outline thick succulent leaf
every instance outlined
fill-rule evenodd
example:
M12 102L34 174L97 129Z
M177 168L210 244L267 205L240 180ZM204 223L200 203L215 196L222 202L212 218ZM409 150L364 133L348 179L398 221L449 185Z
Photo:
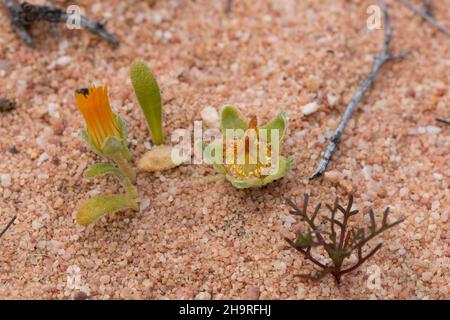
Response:
M227 106L222 110L221 115L221 129L224 134L226 129L239 129L246 130L248 127L248 123L245 119L236 108L229 106Z
M91 166L84 172L84 176L89 178L94 177L102 176L107 174L111 174L117 177L121 182L126 178L122 171L112 165L105 163L96 163Z
M86 129L83 129L81 132L82 137L87 146L95 153L100 156L105 157L105 156L101 150L94 146L89 137L89 135Z
M130 197L125 195L101 195L84 201L81 205L76 218L77 223L81 225L86 226L92 223L102 216L108 214L124 209L130 208L138 212L139 208L138 203Z
M110 158L117 154L118 153L123 153L123 149L124 147L122 143L118 138L114 137L108 137L102 146L102 150L103 154Z
M266 129L267 131L267 140L270 144L271 140L271 130L279 130L279 142L281 142L284 136L287 125L287 115L285 111L281 111L276 117L266 124L259 129Z
M152 136L152 140L154 144L159 145L164 143L162 124L162 104L159 86L153 74L143 61L134 61L131 66L130 77L131 75L131 81L137 98L143 112Z
M263 180L261 179L256 178L248 179L237 179L232 176L228 175L226 175L226 179L230 181L233 186L238 189L253 188L255 188L263 186Z
M277 172L264 178L263 181L263 185L265 185L272 182L285 176L286 174L290 169L291 168L295 158L292 156L288 157L288 159L283 158L285 157L280 156L279 159L279 166Z

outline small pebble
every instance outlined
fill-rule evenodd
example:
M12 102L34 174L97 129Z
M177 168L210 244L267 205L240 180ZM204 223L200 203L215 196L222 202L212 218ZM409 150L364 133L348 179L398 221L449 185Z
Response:
M1 183L2 187L8 188L11 184L11 178L10 174L0 174Z
M315 101L301 107L301 110L304 115L309 115L319 110L320 106L316 101Z
M206 125L208 127L213 128L217 128L220 126L219 121L219 115L217 111L214 107L205 107L201 112L201 116L202 120Z
M212 298L210 293L206 292L200 292L200 293L196 295L195 300L211 300L211 298Z

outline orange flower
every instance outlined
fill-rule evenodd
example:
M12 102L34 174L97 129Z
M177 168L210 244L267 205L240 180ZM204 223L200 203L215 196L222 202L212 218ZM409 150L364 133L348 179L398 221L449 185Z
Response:
M85 121L88 135L93 145L100 150L105 142L109 137L117 137L118 139L122 139L120 125L116 115L113 112L110 106L108 96L108 91L106 86L100 87L93 87L76 90L75 96L77 105L82 114Z

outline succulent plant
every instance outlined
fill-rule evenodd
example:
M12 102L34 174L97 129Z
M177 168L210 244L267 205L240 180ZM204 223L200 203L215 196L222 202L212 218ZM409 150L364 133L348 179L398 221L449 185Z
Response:
M131 156L126 145L127 131L124 121L120 116L112 111L109 103L107 87L104 87L91 87L77 90L75 94L76 103L83 116L86 124L86 128L82 130L82 136L86 143L92 151L101 156L116 163L118 167L105 163L97 163L87 169L84 175L87 177L94 177L111 174L117 177L123 186L126 192L125 194L105 195L96 196L83 202L80 207L76 219L80 225L87 225L93 222L103 215L127 208L131 208L135 210L139 210L137 199L138 195L137 190L134 184L136 177L134 169L130 166Z
M222 138L214 141L209 145L202 143L203 153L205 160L210 164L220 173L225 175L226 179L230 181L235 188L248 188L261 187L285 176L288 171L291 167L294 159L293 156L286 158L280 155L281 143L283 139L287 125L286 113L282 111L273 119L261 127L258 127L257 117L253 117L249 122L242 116L236 108L232 107L226 107L222 110L221 117L221 124Z

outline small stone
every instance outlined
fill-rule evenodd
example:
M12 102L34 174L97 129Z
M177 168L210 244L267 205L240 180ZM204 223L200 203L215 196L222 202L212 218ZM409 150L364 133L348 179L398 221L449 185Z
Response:
M108 275L104 275L99 278L101 279L99 279L102 284L106 284L110 283L110 276Z
M37 230L41 228L42 226L42 224L37 220L33 220L32 223L32 228L35 230Z
M325 172L324 177L324 178L332 183L336 183L343 179L343 175L339 172L335 170L331 170L333 171L329 171Z
M247 300L258 300L260 295L260 291L258 287L254 286L250 286L245 294L244 299Z
M159 145L153 147L151 151L146 152L142 158L138 162L138 166L139 170L148 172L163 171L171 169L176 167L183 163L184 159L180 159L180 157L172 157L172 153L173 147L166 145Z
M339 96L335 95L329 93L328 95L327 93L327 99L328 105L332 108L336 107L339 101Z
M201 116L202 120L206 125L207 126L211 128L217 128L220 126L219 121L219 115L217 111L214 107L205 107L201 112Z
M147 197L145 197L145 199L144 197L140 203L140 210L142 211L146 209L150 204L150 199Z
M301 107L301 110L304 115L309 115L319 110L320 106L316 101L315 101Z
M72 60L73 59L69 56L63 56L59 57L55 62L55 65L62 66L69 64Z
M49 103L48 106L48 114L52 117L56 119L59 119L60 117L60 115L58 111L57 111L59 107L56 103Z
M320 83L319 82L316 78L312 77L308 78L310 79L307 79L305 84L307 89L312 92L314 92L318 91L320 87Z
M221 257L228 258L230 256L230 252L226 249L222 249L219 253Z
M8 188L11 184L11 178L10 174L0 174L1 183L2 187Z
M212 298L210 293L206 292L200 292L200 293L196 295L195 300L211 300L211 298Z

